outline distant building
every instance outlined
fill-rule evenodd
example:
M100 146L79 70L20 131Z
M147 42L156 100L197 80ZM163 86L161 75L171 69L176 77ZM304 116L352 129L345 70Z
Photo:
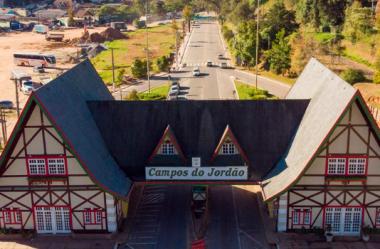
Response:
M18 15L26 17L30 15L31 13L32 12L24 8L16 8L14 9L13 9Z
M40 10L34 13L36 16L38 18L43 20L56 19L60 17L64 17L68 15L68 11L66 10L53 9L49 9L47 10Z
M0 0L0 6L4 6L4 4L5 0Z
M56 0L55 2L54 0L53 6L52 4L53 9L66 9L73 8L74 10L76 2L71 0Z
M18 15L14 9L4 8L0 8L0 13L3 14Z
M83 9L82 9L78 11L74 14L74 17L83 19L84 21L84 22L88 23L92 23L93 22L93 18L94 18L92 14L87 10Z

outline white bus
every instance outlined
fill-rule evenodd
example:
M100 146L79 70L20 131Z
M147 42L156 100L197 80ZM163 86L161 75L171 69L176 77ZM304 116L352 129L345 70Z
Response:
M23 53L19 52L21 53L15 53L13 54L14 60L14 64L22 66L37 66L46 68L49 67L55 67L56 63L56 59L53 55L49 54L33 53Z

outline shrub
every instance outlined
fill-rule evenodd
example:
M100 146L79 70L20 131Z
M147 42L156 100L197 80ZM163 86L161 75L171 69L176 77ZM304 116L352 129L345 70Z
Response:
M157 93L149 93L151 94L146 93L142 93L140 94L139 95L139 99L142 100L156 100L163 99L166 97L162 95Z
M352 84L366 80L365 79L364 72L360 70L354 69L347 69L342 72L341 76L344 80L352 85Z
M137 90L134 89L123 99L128 100L139 100L139 96L137 94Z
M224 38L227 42L231 40L232 38L233 40L234 35L232 30L226 29L224 30L223 31L223 36Z
M131 68L132 76L136 78L140 78L148 76L147 75L147 60L145 59L139 60L141 59L135 59L132 64ZM151 71L151 67L152 63L150 61L150 65L149 66Z
M255 100L263 100L267 98L265 95L255 95L250 99Z
M373 76L373 83L376 84L380 84L380 71L376 71Z
M167 69L169 66L169 62L166 57L166 56L163 55L163 56L157 58L156 61L156 67L158 71L163 71L167 70Z

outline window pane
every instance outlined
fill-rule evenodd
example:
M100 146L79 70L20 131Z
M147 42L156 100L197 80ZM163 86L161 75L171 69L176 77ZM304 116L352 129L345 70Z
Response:
M31 175L45 175L46 173L45 164L45 160L43 159L28 159L29 165L29 171Z
M348 174L365 174L365 171L366 159L362 158L351 158L350 160L349 158L348 170Z
M15 223L21 223L21 212L15 212Z
M90 224L91 223L90 212L86 212L84 213L85 219L85 224Z
M293 212L293 224L299 224L299 213L297 212Z
M304 223L305 225L309 225L310 223L310 214L312 213L309 212L305 212L304 215Z
M11 223L10 214L10 212L4 212L5 218L5 223Z
M95 213L96 215L96 222L97 224L101 223L101 212L97 212Z
M169 155L173 155L174 153L174 144L170 143L166 143L162 144L162 154Z
M346 159L344 158L329 158L328 163L328 174L345 174L345 169Z
M62 175L66 174L65 169L65 164L64 159L60 158L58 159L48 159L48 162L49 174L56 175Z

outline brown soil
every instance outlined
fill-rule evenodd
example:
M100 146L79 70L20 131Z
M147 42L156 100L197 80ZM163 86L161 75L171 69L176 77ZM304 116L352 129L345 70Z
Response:
M91 34L89 38L91 42L96 43L102 43L106 41L106 38L100 34L98 33L95 33Z
M127 39L128 37L124 34L119 31L112 28L107 28L107 29L100 33L100 34L108 40L123 39Z

